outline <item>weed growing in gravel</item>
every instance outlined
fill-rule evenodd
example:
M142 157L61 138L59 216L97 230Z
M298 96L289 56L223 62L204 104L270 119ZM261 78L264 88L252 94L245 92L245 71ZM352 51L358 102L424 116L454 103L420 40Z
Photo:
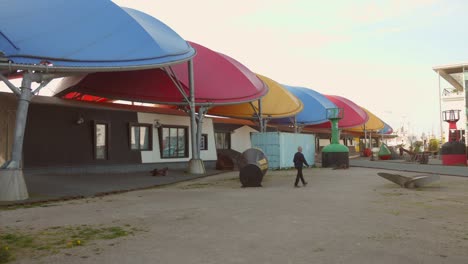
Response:
M13 260L12 255L10 251L9 246L3 245L1 242L0 245L0 263L6 263L10 261L11 260Z
M26 231L10 228L6 230L0 230L0 263L6 263L13 260L19 256L28 255L35 259L46 255L55 254L59 252L63 249L86 245L95 240L109 240L131 235L140 230L127 224L122 227L121 226L101 227L95 227L87 225L75 226L57 226L35 231Z

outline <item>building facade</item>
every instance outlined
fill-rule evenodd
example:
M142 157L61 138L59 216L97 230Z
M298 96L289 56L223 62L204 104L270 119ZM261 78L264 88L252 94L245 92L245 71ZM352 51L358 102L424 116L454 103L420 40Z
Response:
M148 170L160 167L185 168L191 157L190 117L179 110L129 106L113 104L91 103L80 102L50 97L35 96L30 106L25 134L23 152L23 168L29 170L43 171L60 169L72 172L119 172ZM0 93L0 161L8 160L11 151L17 100L12 93ZM207 168L214 168L217 157L213 123L210 118L206 118L203 123L202 136L201 157Z
M467 143L466 131L468 130L467 115L468 114L467 101L468 94L466 90L466 83L468 79L468 64L454 64L450 65L437 66L432 69L438 74L440 112L440 118L441 140L444 142L448 141L449 137L454 136L458 139ZM449 124L444 121L443 112L451 110L460 111L459 120L456 124L458 129L454 131L449 131Z

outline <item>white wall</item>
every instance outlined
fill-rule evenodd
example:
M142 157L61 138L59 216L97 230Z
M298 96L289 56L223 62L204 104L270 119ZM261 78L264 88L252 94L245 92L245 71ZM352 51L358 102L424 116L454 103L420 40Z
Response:
M208 149L206 150L201 150L200 156L201 155L201 160L217 160L217 155L216 148L214 131L214 127L213 122L211 118L204 118L203 121L203 127L202 132L203 134L207 134L208 140Z
M254 132L258 132L258 131L248 126L244 126L234 130L231 134L231 149L235 150L242 153L244 151L252 147L250 133Z
M158 133L158 129L153 129L153 151L141 151L142 163L174 162L190 161L192 152L191 147L190 124L190 120L189 116L182 116L166 115L150 113L138 113L138 122L141 123L154 125L155 120L159 120L159 123L166 125L188 126L188 149L189 157L183 158L161 159ZM206 117L203 121L203 126L202 133L208 135L208 150L201 150L201 160L217 160L214 137L214 132L212 120Z
M326 138L328 139L324 139L320 138L319 141L319 145L320 147L324 147L330 144L330 142L331 144L330 139Z
M319 139L319 143L320 147L324 147L330 144L331 144L331 140L327 138L325 139ZM358 143L360 142L356 142L355 138L353 136L353 140L351 144L349 140L347 146L358 146ZM340 139L339 142L341 144L345 145L344 143L344 139Z

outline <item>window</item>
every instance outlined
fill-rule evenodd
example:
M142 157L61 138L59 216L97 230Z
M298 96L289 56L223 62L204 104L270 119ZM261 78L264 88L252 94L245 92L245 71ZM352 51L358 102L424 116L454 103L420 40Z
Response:
M108 149L109 135L108 137L109 124L105 122L100 122L96 121L94 127L94 155L96 160L107 160L108 158Z
M164 126L159 129L159 138L160 144L161 158L181 158L188 157L188 147L187 149L188 141L188 135L187 131L188 131L187 127L173 126Z
M230 149L231 147L231 136L230 132L219 132L215 133L215 139L216 149Z
M201 137L200 146L200 150L208 150L208 135L206 134L202 134Z
M131 150L136 150L145 151L152 150L152 125L150 124L133 124L131 122L129 126L130 130L130 146Z

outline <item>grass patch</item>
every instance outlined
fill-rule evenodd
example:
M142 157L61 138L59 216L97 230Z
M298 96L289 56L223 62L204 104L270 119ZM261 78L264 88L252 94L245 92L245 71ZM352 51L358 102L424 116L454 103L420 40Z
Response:
M399 216L400 215L400 211L396 210L391 210L390 213L395 216Z
M6 263L14 259L8 246L2 245L2 243L0 243L0 263Z
M19 256L29 256L35 259L46 255L55 254L64 249L87 245L96 240L110 240L131 235L141 230L127 224L123 226L97 227L87 225L75 226L63 226L52 227L36 231L25 231L14 229L0 230L0 264L6 263L13 260Z

